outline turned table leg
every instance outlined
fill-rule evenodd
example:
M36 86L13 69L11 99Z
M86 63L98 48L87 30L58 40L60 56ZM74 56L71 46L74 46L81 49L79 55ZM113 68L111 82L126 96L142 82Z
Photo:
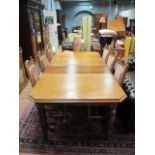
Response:
M110 134L111 134L114 127L114 126L116 115L117 104L113 105L110 105L109 108L109 113L108 126L108 130L107 130L109 135Z
M43 134L44 137L43 137L46 141L47 139L47 131L48 133L47 128L47 120L45 108L44 106L46 105L42 104L38 103L40 104L36 104L36 105L38 112L41 125Z

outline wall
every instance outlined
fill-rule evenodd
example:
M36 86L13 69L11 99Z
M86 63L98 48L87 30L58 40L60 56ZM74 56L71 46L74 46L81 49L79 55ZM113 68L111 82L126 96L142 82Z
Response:
M111 7L109 7L109 3L94 4L93 2L63 2L61 3L63 11L66 19L65 23L68 33L69 33L72 31L72 27L76 25L80 26L81 22L81 18L79 17L75 22L74 17L74 16L81 11L81 13L85 11L87 11L91 14L102 13L107 13L108 15L108 20L110 20L115 19L118 15L120 11L123 11L128 10L135 7L133 6L135 5L131 6L132 5L128 2L127 2L123 4L111 4ZM94 25L93 23L92 25ZM80 14L79 15L80 17Z
M43 9L51 11L56 11L56 8L59 4L59 0L41 0L41 1L45 6L45 8ZM60 5L59 7L61 7Z
M95 19L94 14L90 13L92 12L86 11L82 11L78 12L78 13L74 15L73 20L73 26L79 26L80 25L81 27L82 22L81 24L82 20L82 17L85 16L91 16L92 18L91 22L92 20L92 26L94 26Z
M57 4L57 0L42 0L42 4L43 2L45 6L44 12L43 10L44 19L44 21L46 16L50 16L53 17L53 24L48 24L49 31L50 43L52 46L53 52L56 52L58 48L58 39L57 24L57 19L56 10Z
M130 10L121 11L120 10L119 15L124 17L128 17L128 21L127 26L129 26L129 20L131 19L135 19L135 9L128 9Z

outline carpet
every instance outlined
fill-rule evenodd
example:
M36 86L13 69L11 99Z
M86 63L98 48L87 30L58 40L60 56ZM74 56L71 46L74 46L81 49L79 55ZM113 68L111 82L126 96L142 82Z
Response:
M41 138L43 137L41 127L39 121L37 110L34 106L25 120L20 127L19 132L19 151L21 152L42 153L49 154L53 154L74 155L72 154L79 155L134 155L135 153L135 138L134 134L130 133L123 133L117 131L117 129L110 135L108 135L104 134L104 130L102 129L103 123L104 122L97 121L93 122L91 128L86 128L84 124L68 122L64 122L58 127L56 129L54 133L50 132L48 133L49 141L45 141ZM51 122L55 123L54 120L48 120Z

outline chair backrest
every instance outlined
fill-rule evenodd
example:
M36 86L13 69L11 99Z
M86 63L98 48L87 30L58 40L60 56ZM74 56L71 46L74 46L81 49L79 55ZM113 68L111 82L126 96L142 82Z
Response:
M117 56L116 54L110 54L107 61L107 65L110 71L113 72L116 60Z
M40 67L42 71L43 73L44 71L48 65L49 63L49 62L44 52L40 52L39 50L37 57L38 55L38 59Z
M105 61L106 64L110 53L110 50L109 49L106 45L103 49L102 59Z
M81 50L82 44L81 39L79 37L75 37L77 38L74 38L73 43L73 50L74 52L79 51Z
M121 63L117 63L114 74L115 79L117 80L120 85L122 85L123 81L125 77L126 71L127 73L128 65L127 64Z
M31 57L31 60L27 60L25 61L25 65L26 71L32 86L36 86L35 85L39 78L39 70L38 72L37 67L35 62Z
M49 62L52 60L52 51L49 47L48 44L45 49L45 53L47 58Z

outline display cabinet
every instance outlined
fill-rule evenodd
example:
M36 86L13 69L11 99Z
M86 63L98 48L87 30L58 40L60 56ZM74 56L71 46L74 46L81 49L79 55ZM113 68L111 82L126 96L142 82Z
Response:
M41 2L41 0L20 0L19 3L19 42L19 46L22 46L23 52L23 60L29 59L30 55L31 56L36 60L37 60L37 53L38 51L43 49L44 48L44 44L43 29L43 13L42 13L44 6Z

